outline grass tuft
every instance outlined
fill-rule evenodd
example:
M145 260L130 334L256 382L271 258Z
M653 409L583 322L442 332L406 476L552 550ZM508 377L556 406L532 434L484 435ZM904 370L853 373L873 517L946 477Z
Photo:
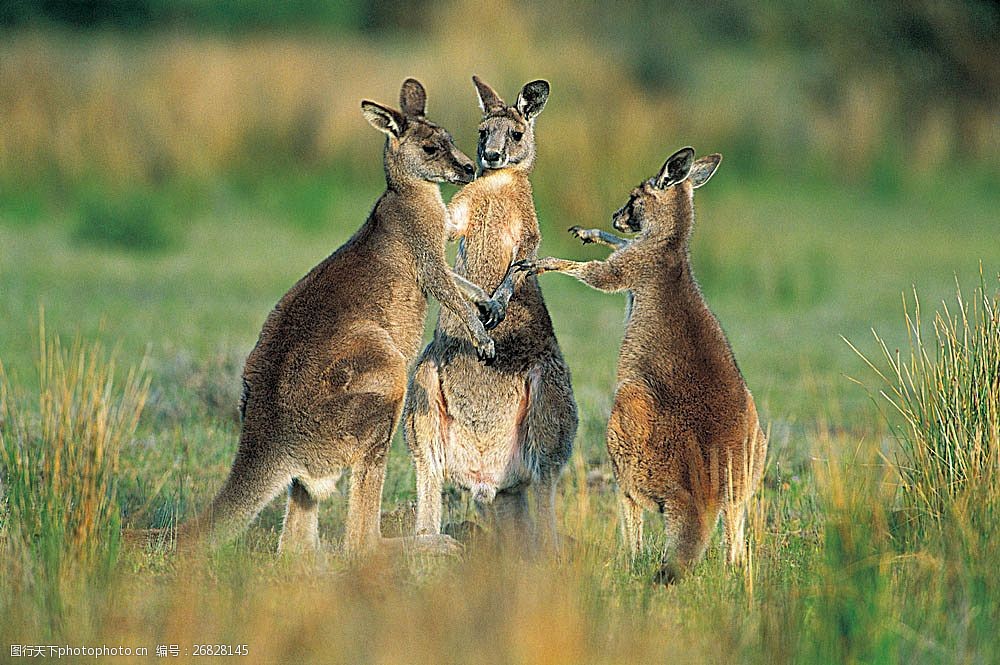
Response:
M885 386L879 392L903 419L896 429L900 447L896 462L905 517L921 534L929 528L941 533L949 521L985 529L1000 506L1000 291L990 295L980 266L981 285L970 302L965 300L959 288L955 312L946 303L933 319L933 340L923 335L919 302L915 292L913 310L903 301L909 349L892 351L880 335L874 334L883 358L881 367L858 351L862 359L875 371Z
M119 509L114 491L121 447L133 436L146 398L148 383L143 368L129 370L123 382L117 381L114 354L107 354L99 344L86 345L78 341L65 350L57 337L47 338L43 322L40 326L36 395L18 389L0 365L0 488L0 539L8 551L3 557L15 564L4 572L19 568L21 583L43 603L53 621L57 621L63 607L63 590L75 579L108 572L116 559L119 539Z

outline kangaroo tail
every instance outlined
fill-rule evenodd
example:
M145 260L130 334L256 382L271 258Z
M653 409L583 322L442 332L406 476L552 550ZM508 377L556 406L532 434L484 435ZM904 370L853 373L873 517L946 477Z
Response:
M223 544L236 536L276 495L289 486L293 476L283 465L275 464L261 456L244 454L242 449L237 455L226 482L208 507L199 515L180 524L175 528L135 530L126 530L122 536L127 546L140 547L175 541L178 547L187 548L201 542L214 546Z

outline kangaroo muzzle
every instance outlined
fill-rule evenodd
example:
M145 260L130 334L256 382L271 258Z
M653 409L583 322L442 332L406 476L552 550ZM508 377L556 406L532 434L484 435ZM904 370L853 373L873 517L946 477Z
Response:
M453 155L453 175L449 179L452 183L459 184L468 184L474 180L476 171L475 166L471 161L466 158L459 158Z
M494 169L502 168L507 165L508 161L503 138L499 137L495 138L491 135L482 145L480 153L480 163L483 168Z

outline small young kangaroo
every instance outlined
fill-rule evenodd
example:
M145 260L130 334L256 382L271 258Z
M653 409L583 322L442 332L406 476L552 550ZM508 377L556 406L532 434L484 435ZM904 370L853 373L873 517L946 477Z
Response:
M497 347L497 360L489 366L474 361L466 329L453 313L442 309L433 338L418 361L408 392L403 422L405 438L415 462L417 478L417 534L440 534L443 482L447 478L470 490L481 511L491 505L497 533L517 547L539 543L549 551L557 547L555 495L559 474L570 455L577 426L577 413L568 369L560 351L537 279L509 268L513 261L536 258L540 237L529 177L535 162L534 121L548 100L549 84L541 79L524 85L514 106L509 106L487 85L473 76L484 116L479 126L478 160L481 172L476 181L462 189L449 204L451 235L461 238L455 272L490 291L506 318L493 332ZM533 529L525 489L535 488L538 532Z
M701 558L721 513L724 521L728 562L740 562L745 548L744 527L747 503L761 481L767 444L760 427L754 401L738 368L723 330L705 303L691 269L688 251L693 219L693 190L707 183L722 159L717 153L694 161L694 149L687 147L670 156L657 176L634 188L627 203L613 215L616 230L640 234L630 241L599 230L570 229L585 243L596 242L616 248L606 261L575 262L549 257L524 266L531 273L554 271L569 273L598 290L630 292L625 335L620 352L616 393L607 431L608 450L620 488L623 536L634 557L642 547L643 508L663 513L670 542L659 577L664 582L673 581Z
M278 550L306 550L318 548L318 501L330 494L344 467L352 469L344 547L350 553L358 553L380 543L380 503L391 437L400 417L410 364L419 351L429 292L440 302L471 341L464 350L472 364L494 357L494 343L453 279L445 255L447 213L437 182L468 183L474 179L474 163L456 147L448 132L425 118L425 90L417 80L407 79L400 93L401 111L366 100L361 110L370 124L386 134L384 162L387 187L367 219L353 237L300 280L275 306L246 362L240 406L242 428L237 455L226 483L203 515L179 528L181 542L209 535L213 540L234 535L282 490L288 488L288 501ZM411 541L418 547L447 550L458 544L428 538ZM496 312L494 305L480 303L485 313Z

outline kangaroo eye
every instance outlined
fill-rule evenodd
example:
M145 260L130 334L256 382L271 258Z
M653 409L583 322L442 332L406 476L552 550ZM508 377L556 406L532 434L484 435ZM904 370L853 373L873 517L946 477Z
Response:
M436 146L430 145L424 145L423 150L427 155L431 155L435 154L438 150Z
M516 142L521 140L523 136L523 132L513 131L511 134L512 139Z

